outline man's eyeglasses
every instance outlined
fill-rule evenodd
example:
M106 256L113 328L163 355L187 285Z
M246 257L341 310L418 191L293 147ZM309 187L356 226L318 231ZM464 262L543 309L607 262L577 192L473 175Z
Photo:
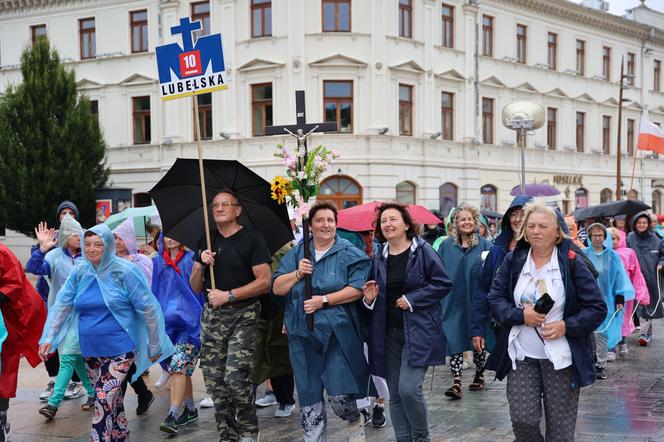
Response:
M216 210L217 209L224 208L228 208L232 206L240 206L240 204L239 203L235 203L228 201L224 201L220 202L214 202L210 204L211 208Z

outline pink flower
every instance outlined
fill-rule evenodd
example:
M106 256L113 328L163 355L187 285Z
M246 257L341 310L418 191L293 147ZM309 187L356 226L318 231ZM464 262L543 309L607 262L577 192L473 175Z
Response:
M303 170L297 172L297 178L300 180L302 180L306 178L306 174Z

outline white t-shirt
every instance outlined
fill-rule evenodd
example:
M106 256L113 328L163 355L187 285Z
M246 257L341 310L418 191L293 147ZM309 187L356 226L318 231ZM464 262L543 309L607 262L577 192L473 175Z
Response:
M332 245L326 249L322 250L315 249L315 260L318 261L323 257L325 253L331 249L333 245Z

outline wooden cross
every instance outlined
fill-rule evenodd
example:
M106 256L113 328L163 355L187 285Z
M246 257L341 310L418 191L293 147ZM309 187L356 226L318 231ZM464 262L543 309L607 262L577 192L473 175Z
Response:
M336 132L338 129L337 122L313 123L306 123L305 102L305 93L302 89L295 92L296 104L296 124L292 125L276 126L270 126L266 127L265 132L266 135L284 135L290 133L297 134L300 129L303 135L313 132ZM306 137L304 141L306 148Z

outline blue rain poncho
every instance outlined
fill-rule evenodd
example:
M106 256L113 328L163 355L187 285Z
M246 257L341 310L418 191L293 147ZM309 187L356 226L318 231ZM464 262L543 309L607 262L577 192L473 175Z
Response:
M189 281L193 266L193 252L183 249L179 258L175 261L165 258L164 253L170 253L165 248L163 242L163 235L160 235L158 242L158 253L153 259L152 290L162 308L165 321L165 331L173 343L188 343L200 347L201 317L203 299L191 289Z
M607 305L607 316L595 332L600 332L608 338L608 349L614 348L622 339L623 311L615 312L616 296L623 296L625 301L633 300L635 296L635 291L618 254L612 250L612 239L603 225L596 223L588 227L587 243L591 244L590 231L595 227L602 227L605 236L604 249L599 254L590 246L583 250L584 254L589 258L599 273L598 283Z
M1 363L2 346L8 335L8 334L3 318L1 310L0 313L0 372L2 368Z
M131 338L135 347L135 362L137 370L131 381L134 381L153 364L149 358L159 355L158 362L172 355L174 351L173 345L165 332L164 317L160 306L150 289L145 278L136 265L116 256L113 235L106 225L98 225L88 230L101 238L104 244L102 260L96 269L84 255L84 262L77 266L62 288L49 312L40 343L50 343L54 350L61 346L70 327L78 325L78 315L74 306L77 299L96 279L106 306L120 325ZM80 243L84 243L83 233Z

